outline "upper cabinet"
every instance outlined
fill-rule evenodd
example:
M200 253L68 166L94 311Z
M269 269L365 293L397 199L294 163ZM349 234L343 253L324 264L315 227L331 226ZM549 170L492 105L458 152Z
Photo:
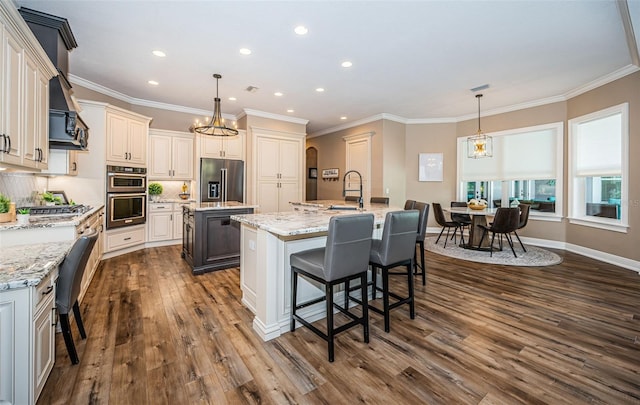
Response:
M194 170L194 140L193 135L187 133L150 129L149 142L149 163L148 176L151 179L164 180L193 180Z
M149 119L120 109L116 110L113 107L107 111L106 118L106 158L107 164L132 166L135 167L145 167L147 159L147 143Z
M0 163L33 169L46 169L48 156L48 135L49 81L57 72L28 27L11 2L0 2L0 100Z
M200 157L207 158L229 159L240 160L245 160L245 147L246 131L240 130L238 136L230 136L226 137L216 136L198 135L200 144Z

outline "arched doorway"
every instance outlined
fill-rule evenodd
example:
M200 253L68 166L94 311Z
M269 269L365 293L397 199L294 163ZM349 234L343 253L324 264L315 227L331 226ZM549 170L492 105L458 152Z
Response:
M306 200L310 201L317 200L317 188L318 166L318 150L314 147L310 147L306 149L306 174L307 172L306 181Z

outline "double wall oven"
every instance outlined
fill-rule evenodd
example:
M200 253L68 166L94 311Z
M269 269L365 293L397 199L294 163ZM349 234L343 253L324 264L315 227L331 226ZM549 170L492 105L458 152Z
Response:
M146 220L146 197L147 179L146 168L140 168L108 165L107 168L107 217L106 228L110 229L140 224L144 224Z

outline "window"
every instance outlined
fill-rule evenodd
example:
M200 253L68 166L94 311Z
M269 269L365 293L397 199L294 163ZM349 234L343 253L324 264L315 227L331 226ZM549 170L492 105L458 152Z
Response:
M628 227L628 206L624 203L628 192L628 103L620 105L569 120L569 220L574 223L622 232L626 232Z
M494 150L493 157L484 159L467 159L466 154L466 138L458 138L458 156L459 198L485 198L491 208L507 206L517 201L532 204L531 216L559 220L562 214L561 182L562 176L563 124L562 122L492 133Z

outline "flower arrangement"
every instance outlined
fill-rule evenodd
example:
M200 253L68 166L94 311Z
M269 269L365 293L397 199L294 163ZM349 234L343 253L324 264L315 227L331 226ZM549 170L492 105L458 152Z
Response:
M475 210L481 210L487 208L488 204L487 200L481 199L471 199L468 203L468 207Z
M162 194L163 190L163 186L160 183L154 182L148 184L148 191L150 195L158 195Z
M20 208L16 211L18 211L18 214L23 215L29 215L30 213L30 209L28 208Z

